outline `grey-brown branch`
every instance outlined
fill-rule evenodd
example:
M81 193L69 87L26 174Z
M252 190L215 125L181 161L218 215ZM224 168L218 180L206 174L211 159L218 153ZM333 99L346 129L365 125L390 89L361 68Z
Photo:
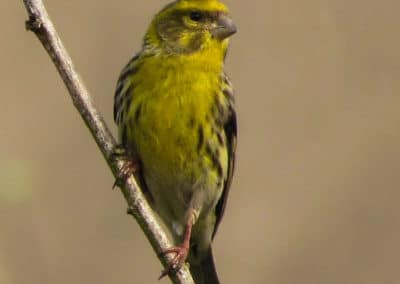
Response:
M123 159L117 158L113 153L116 146L115 140L106 125L102 117L95 107L87 90L76 72L71 59L63 45L53 25L41 0L23 0L23 1L28 12L29 18L26 24L26 28L34 32L50 56L66 86L72 99L73 103L80 114L91 133L107 162L115 177L117 176L124 163ZM164 265L165 266L172 256L166 257L160 256L160 252L173 245L162 228L154 213L145 198L133 176L127 178L125 185L121 189L121 190L128 204L128 213L134 216L144 232L155 251ZM192 284L194 283L187 267L183 266L175 275L170 275L172 282L178 284Z

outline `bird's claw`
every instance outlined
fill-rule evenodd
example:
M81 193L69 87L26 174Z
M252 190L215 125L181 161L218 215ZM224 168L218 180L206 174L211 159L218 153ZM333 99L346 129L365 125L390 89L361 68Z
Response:
M175 256L169 264L162 272L159 278L159 280L166 276L167 275L172 272L175 272L182 267L182 266L185 262L188 255L189 250L188 246L183 244L183 245L172 247L162 251L161 254L162 255L173 253L175 254Z
M124 164L119 171L112 187L114 190L116 186L121 187L127 178L129 176L137 171L139 167L138 162L132 159L127 153L126 149L121 145L117 145L114 150L111 156L115 159L119 159L124 161L125 163Z

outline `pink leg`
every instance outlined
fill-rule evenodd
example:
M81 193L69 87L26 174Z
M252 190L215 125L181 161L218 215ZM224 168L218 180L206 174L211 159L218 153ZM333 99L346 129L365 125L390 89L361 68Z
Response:
M173 272L180 268L185 262L189 252L191 233L193 222L193 216L191 213L186 225L184 239L182 243L183 244L166 249L160 253L164 255L166 254L175 253L175 256L168 266L163 270L159 279L163 278L171 272Z

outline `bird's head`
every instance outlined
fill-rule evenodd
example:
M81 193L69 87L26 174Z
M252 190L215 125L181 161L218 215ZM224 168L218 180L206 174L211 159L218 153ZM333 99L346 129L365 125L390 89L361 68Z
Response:
M155 16L145 36L145 45L164 51L171 54L188 54L209 48L218 48L225 51L228 45L229 37L236 32L236 27L229 15L228 9L224 4L217 0L178 0L168 5Z

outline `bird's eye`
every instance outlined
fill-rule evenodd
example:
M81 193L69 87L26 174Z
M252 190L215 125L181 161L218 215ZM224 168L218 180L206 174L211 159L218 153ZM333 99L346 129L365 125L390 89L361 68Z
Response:
M203 14L201 12L197 11L191 11L189 15L190 19L193 21L198 22L202 20L203 18Z

